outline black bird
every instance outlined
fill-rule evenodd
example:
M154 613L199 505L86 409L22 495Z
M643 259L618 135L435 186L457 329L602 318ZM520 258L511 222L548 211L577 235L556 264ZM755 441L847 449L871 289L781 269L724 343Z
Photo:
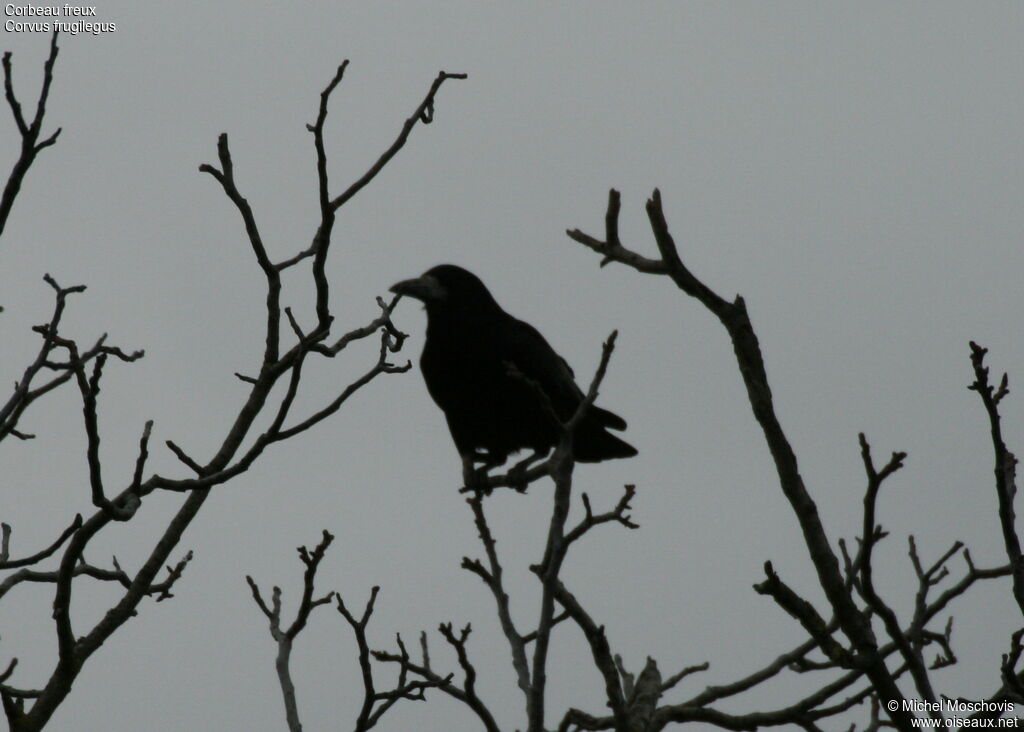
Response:
M420 277L395 283L390 292L422 300L427 314L427 333L420 364L429 393L445 414L455 444L466 466L483 461L483 470L504 463L510 454L528 447L535 453L520 464L517 469L540 457L558 443L560 430L536 388L543 389L560 421L570 420L585 396L575 381L573 371L534 327L508 314L501 308L478 277L459 266L447 264L434 267ZM576 461L591 462L635 456L638 450L606 430L623 430L627 423L616 414L592 405L582 417L574 434L573 449Z

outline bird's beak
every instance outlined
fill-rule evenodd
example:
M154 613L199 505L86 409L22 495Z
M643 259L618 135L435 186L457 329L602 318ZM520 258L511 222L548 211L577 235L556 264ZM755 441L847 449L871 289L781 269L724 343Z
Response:
M424 275L418 278L409 279L398 282L390 288L390 292L399 295L406 296L421 300L425 303L435 301L443 300L447 294L436 277L429 275Z

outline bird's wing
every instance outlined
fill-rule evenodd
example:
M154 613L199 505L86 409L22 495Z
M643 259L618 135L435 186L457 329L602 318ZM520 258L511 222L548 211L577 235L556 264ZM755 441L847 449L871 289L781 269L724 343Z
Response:
M530 324L513 318L505 332L506 340L504 349L506 360L528 378L536 381L553 401L568 399L576 401L582 399L582 394L574 379L574 373L565 360L553 350L544 337Z
M505 360L525 377L537 383L551 401L556 412L562 420L570 418L584 397L583 393L576 383L572 369L564 359L554 351L543 336L532 326L520 320L512 319L503 348Z
M530 324L513 318L512 327L508 328L507 361L528 378L538 383L551 400L556 411L561 419L570 419L585 395L575 380L575 374L564 358L557 354L543 336ZM618 430L626 429L627 422L616 414L593 404L589 410L590 419L603 426Z

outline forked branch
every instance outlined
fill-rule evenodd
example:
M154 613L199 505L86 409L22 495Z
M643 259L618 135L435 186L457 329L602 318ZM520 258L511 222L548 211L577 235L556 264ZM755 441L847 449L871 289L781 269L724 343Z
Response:
M26 175L40 151L56 143L62 128L57 128L53 133L41 140L42 127L46 111L46 107L53 78L53 71L59 51L57 44L58 35L55 31L51 39L48 57L44 64L43 80L32 119L27 121L14 89L12 53L8 51L2 57L5 97L21 138L21 151L8 177L6 185L0 198L0 236L2 234L14 203Z

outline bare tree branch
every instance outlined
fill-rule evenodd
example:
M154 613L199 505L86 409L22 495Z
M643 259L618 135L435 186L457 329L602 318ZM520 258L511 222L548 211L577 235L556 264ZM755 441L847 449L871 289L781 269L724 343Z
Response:
M97 399L106 356L129 360L141 357L104 344L104 337L88 350L57 334L67 295L85 288L61 288L48 277L47 281L57 292L58 302L50 324L37 328L45 342L0 415L0 438L8 434L29 437L17 429L17 420L29 403L73 377L77 381L83 402L90 484L97 511L51 549L62 554L57 570L40 573L23 566L0 584L0 594L23 582L52 582L55 586L53 618L59 656L50 678L37 695L4 688L4 709L17 718L18 730L41 730L66 696L87 660L136 610L143 597L170 598L172 586L182 574L191 553L172 567L166 561L210 494L208 489L244 473L270 444L294 437L337 411L351 395L381 374L405 372L411 365L393 365L386 356L399 350L405 337L389 322L392 305L381 305L382 314L367 326L342 337L333 348L317 348L328 335L332 319L327 308L327 286L324 266L334 214L395 154L407 138L407 132L364 181L328 204L330 221L320 221L312 250L318 323L307 335L287 310L297 342L286 349L281 342L280 272L285 266L274 264L261 237L253 211L239 190L226 135L218 139L219 166L205 165L200 169L215 178L242 218L253 254L267 281L265 346L257 376L245 379L251 388L226 434L207 460L195 459L170 439L167 444L195 477L176 478L155 474L143 479L153 423L146 424L130 481L119 493L108 495L107 476L100 459ZM86 563L83 555L91 540L112 522L132 519L144 499L156 489L187 492L184 502L157 539L150 553L135 574L126 573L115 563L114 570L102 570ZM285 424L298 393L304 358L312 352L335 356L348 342L381 331L380 357L373 367L324 408L290 427ZM124 595L85 634L75 633L71 610L74 579L85 574L125 586ZM327 100L340 78L340 72L322 93L316 135L321 153ZM36 128L41 120L57 46L54 41L37 115ZM22 118L11 87L9 55L5 60L8 99L20 127ZM264 413L271 418L266 431L251 438L250 431ZM44 369L54 371L56 376L41 386L33 386L33 378ZM283 395L275 407L270 397L280 379L288 382ZM319 601L304 596L297 622ZM425 100L424 109L430 108L443 78L439 78ZM55 135L37 146L35 152L57 139ZM166 567L168 578L157 582L157 575ZM55 358L57 352L68 352L66 361ZM416 689L400 690L408 698ZM305 558L315 565L315 553ZM26 710L25 699L34 700ZM302 628L293 624L294 634Z
M64 314L68 295L82 292L86 289L84 285L62 287L47 273L43 279L57 293L53 314L47 324L35 326L33 330L42 336L43 342L36 356L23 373L12 394L0 409L0 441L10 434L24 440L34 436L19 432L16 427L24 412L34 401L58 387L74 376L90 362L100 357L113 356L125 362L135 361L144 355L144 351L136 351L129 354L114 346L106 345L106 334L102 335L93 346L81 352L75 340L65 338L59 335L59 327ZM33 386L36 377L42 370L55 371L57 375L41 386ZM54 361L54 353L59 350L67 351L67 361Z
M529 666L526 654L526 639L517 629L511 616L509 597L503 583L503 569L498 558L495 539L488 525L483 507L484 493L477 493L466 500L472 511L476 527L488 560L487 568L478 560L470 560L467 556L462 559L462 567L478 575L484 582L495 598L500 625L509 645L512 657L512 663L520 690L528 697L531 685ZM531 640L537 639L535 633Z
M426 684L441 691L464 704L473 711L487 732L501 732L490 711L477 695L475 691L476 670L469 661L465 646L469 633L469 625L457 637L452 631L449 638L445 633L445 627L451 632L451 623L440 625L440 630L448 642L456 651L465 675L462 688L458 687L452 682L453 674L442 677L431 669L426 634L421 634L422 663L418 664L412 662L399 636L400 655L381 651L371 651L373 657L382 662L399 664L400 670L400 684L404 682L405 674L412 673L422 678Z
M771 596L779 606L798 621L804 629L816 642L822 651L832 662L844 668L851 668L855 665L850 653L840 644L833 639L831 635L835 628L827 624L810 602L801 597L781 580L773 568L772 563L769 561L764 564L766 578L762 583L754 585L754 589L759 594Z
M233 164L229 149L227 133L223 133L219 136L217 145L220 170L209 164L200 165L199 170L213 176L221 185L226 195L234 203L242 218L249 241L256 259L267 280L266 313L266 343L262 369L266 370L276 363L278 359L280 343L280 300L281 286L280 271L270 262L251 208L236 186Z
M1015 478L1016 458L1007 448L1002 436L1001 419L998 408L1001 401L1009 392L1007 374L1003 375L997 390L988 381L989 369L983 363L988 350L971 341L971 361L976 379L968 388L978 393L981 398L990 422L991 440L995 457L994 475L999 508L999 516L1006 552L1013 569L1013 596L1024 614L1024 565L1019 537L1016 532L1014 502L1016 491Z
M74 532L81 528L83 520L81 514L76 514L75 519L50 546L32 555L16 560L9 560L9 542L12 529L7 523L2 524L2 546L0 546L0 570L13 569L30 566L54 554Z
M69 573L71 578L86 576L97 580L116 583L127 589L132 587L132 577L118 566L116 557L113 561L115 569L106 569L92 565L80 556L79 560ZM43 571L23 567L0 582L0 599L16 586L26 582L57 584L63 577L58 571ZM167 576L163 581L150 583L144 594L150 596L156 595L157 602L172 597L170 590L182 574L184 569L192 558L192 552L188 551L174 567L167 566Z
M54 32L51 41L48 58L44 64L44 75L33 118L30 122L26 120L14 90L12 56L11 52L4 52L2 61L4 76L5 97L21 137L21 152L10 173L0 200L0 234L2 234L14 202L20 190L24 178L39 152L55 143L61 132L61 127L44 139L40 139L50 89L53 79L53 70L59 51L57 44L58 33Z
M581 629L590 647L597 668L604 680L605 692L617 729L628 730L628 721L626 703L618 673L603 626L598 626L571 592L567 590L562 582L556 578L550 581L554 597ZM534 570L539 572L539 567Z
M278 647L275 665L285 706L287 724L291 732L300 732L302 727L299 717L294 684L291 678L290 657L294 640L305 626L311 613L315 608L330 602L334 596L333 592L314 600L316 570L335 536L324 530L319 544L311 551L302 545L297 550L305 568L303 580L303 592L295 618L286 629L282 624L281 589L273 586L271 605L267 605L256 583L250 575L246 576L254 601L269 621L270 633Z
M567 548L593 528L603 523L616 522L630 529L636 529L640 526L632 521L628 512L631 510L631 502L636 492L636 486L628 483L624 488L624 494L615 507L610 511L597 515L593 514L589 498L585 492L581 496L585 511L585 516L573 529L566 534L564 540Z
M875 468L868 443L863 433L859 433L862 460L868 479L864 500L862 543L864 555L860 571L860 589L865 601L882 621L891 640L896 644L913 679L920 698L934 704L936 699L923 659L903 632L895 612L877 593L874 586L872 556L876 532L876 505L878 493L885 479L902 467L906 453L894 452L889 461L880 471ZM929 711L933 719L942 720L944 715L929 706Z
M843 631L851 641L858 658L884 702L894 701L897 711L889 713L893 723L902 730L911 730L910 714L901 710L903 697L878 650L878 645L871 628L851 597L813 500L803 483L793 450L776 416L761 350L742 297L737 296L731 303L723 299L691 273L680 257L664 216L659 191L655 190L645 206L661 260L649 260L626 249L618 242L618 228L615 222L619 207L618 194L611 191L606 219L607 240L602 242L573 229L568 235L613 260L622 262L642 272L668 275L682 291L699 301L720 320L730 336L755 418L761 427L775 463L780 485L800 523L806 545L816 570L819 582L835 612Z

